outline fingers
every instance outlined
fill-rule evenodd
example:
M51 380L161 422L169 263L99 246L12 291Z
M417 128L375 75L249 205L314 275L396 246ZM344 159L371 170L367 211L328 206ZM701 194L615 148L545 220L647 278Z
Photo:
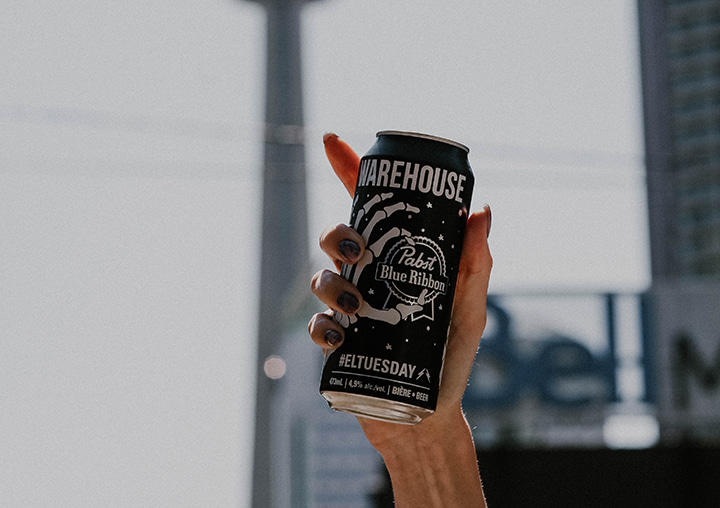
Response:
M473 213L468 219L466 226L463 248L461 256L460 273L471 274L478 272L483 272L489 279L489 274L492 267L492 258L490 254L487 240L489 236L491 227L492 217L491 211L489 205L485 205L481 212Z
M343 224L339 224L333 227L329 227L321 234L320 241L320 247L333 261L337 269L340 270L341 263L354 264L358 262L362 257L364 253L364 239L359 233L350 227Z
M326 133L323 138L326 155L335 172L351 196L354 194L360 163L360 158L353 150L350 146L333 133Z
M338 274L328 270L321 270L313 277L311 285L312 292L331 309L326 312L314 315L308 326L309 333L314 342L324 349L330 349L338 347L344 341L344 329L332 316L334 310L349 315L356 314L363 304L362 298L356 287Z
M479 340L485 325L485 308L490 275L493 261L490 252L487 240L491 218L490 209L487 205L481 212L472 214L468 219L461 259L451 325L451 332L459 332L475 343Z
M323 349L333 349L341 345L344 339L344 330L332 317L332 311L328 311L324 313L315 314L310 321L308 325L309 333L313 341Z
M313 294L331 309L347 315L352 315L358 312L362 305L363 301L359 291L354 285L336 273L329 270L321 270L315 274L312 280L311 286Z
M486 321L486 304L492 260L487 240L491 219L490 209L487 205L481 212L472 214L467 222L459 272L445 358L445 365L453 365L452 369L444 369L442 382L444 398L443 402L457 403L462 397Z

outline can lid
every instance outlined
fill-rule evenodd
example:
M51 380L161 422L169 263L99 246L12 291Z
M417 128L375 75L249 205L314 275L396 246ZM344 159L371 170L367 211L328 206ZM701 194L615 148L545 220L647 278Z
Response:
M408 131L390 130L385 130L377 132L376 137L384 135L390 135L414 137L419 138L431 140L451 145L460 148L469 154L469 148L463 144L444 138L432 135L421 133Z

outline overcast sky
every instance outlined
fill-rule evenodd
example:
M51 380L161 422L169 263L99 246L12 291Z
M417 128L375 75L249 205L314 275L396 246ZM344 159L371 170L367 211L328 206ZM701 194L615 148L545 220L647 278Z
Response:
M257 4L230 0L8 1L0 21L0 452L0 504L7 506L244 506L249 494L257 288L265 15ZM308 5L304 12L304 67L311 244L316 265L325 264L314 239L327 224L348 220L349 201L331 177L322 152L322 133L335 131L364 153L379 129L408 129L449 137L469 146L476 179L474 208L490 202L493 212L492 247L496 262L490 290L503 293L533 289L642 291L649 281L634 0L479 1L475 0L327 0Z

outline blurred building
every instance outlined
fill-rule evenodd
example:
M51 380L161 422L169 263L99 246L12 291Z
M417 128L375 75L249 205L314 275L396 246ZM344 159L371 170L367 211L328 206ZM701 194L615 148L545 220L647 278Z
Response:
M652 274L655 279L679 276L703 276L720 273L720 1L716 0L639 0L639 14L649 214L651 233Z
M663 442L687 441L720 442L720 298L720 0L638 0L650 235L656 360L657 400Z

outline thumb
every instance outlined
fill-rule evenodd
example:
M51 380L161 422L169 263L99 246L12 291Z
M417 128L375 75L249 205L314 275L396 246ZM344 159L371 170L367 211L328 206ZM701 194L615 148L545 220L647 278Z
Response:
M324 146L326 155L333 169L351 196L354 194L360 163L360 158L350 146L333 133L326 133L323 137Z

